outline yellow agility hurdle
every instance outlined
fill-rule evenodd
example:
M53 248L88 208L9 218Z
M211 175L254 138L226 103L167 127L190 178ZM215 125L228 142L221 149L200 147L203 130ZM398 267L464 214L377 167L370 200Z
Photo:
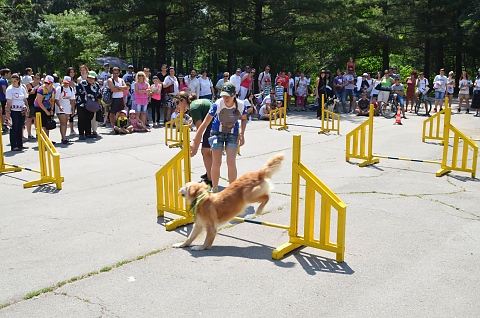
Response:
M182 138L183 128L183 111L181 111L179 117L173 120L166 122L165 127L165 143L169 148L178 147L182 146L182 141L186 138Z
M372 153L373 143L373 105L370 106L370 115L368 120L347 134L346 143L346 161L349 162L351 158L365 160L358 165L361 167L379 162L379 158L428 163L439 164L441 169L436 172L436 176L439 177L453 170L471 173L472 178L475 178L478 153L478 146L469 138L452 125L450 123L451 109L447 107L443 110L445 117L443 131L443 144L442 161L436 161L417 159L394 157L390 156L378 155ZM454 141L452 149L449 149L449 136L451 130L454 134L452 137ZM463 140L463 148L460 152L460 140ZM468 163L471 156L471 164Z
M301 145L301 136L295 135L293 141L292 178L292 196L290 225L284 225L256 220L236 217L236 221L278 228L288 231L289 241L275 249L272 253L272 258L278 260L282 258L288 253L298 248L307 246L335 253L337 262L344 262L346 218L346 204L342 201L300 161ZM178 192L183 182L190 181L190 171L189 152L189 143L184 141L183 150L156 173L157 187L157 204L158 216L163 216L164 211L183 216L166 224L166 230L170 231L177 227L194 221L194 217L189 210L185 200ZM336 242L331 242L331 217L332 209L337 210ZM304 211L300 214L300 179L305 180L305 204ZM303 235L299 234L299 226L303 217ZM315 224L319 225L319 236L315 237ZM316 194L320 194L319 206L315 207L316 199ZM181 161L185 159L183 175L181 170L182 166ZM320 211L318 216L316 211Z
M451 110L447 115L448 103L448 97L445 97L444 109L438 112L429 118L423 121L422 138L422 142L425 142L426 139L435 140L439 140L441 145L443 144L444 136L443 137L444 128L447 123L450 124L451 114Z
M324 102L325 95L322 94L322 98L320 107L321 107L321 127L318 133L318 134L327 133L333 131L338 133L336 134L340 134L340 115L333 112L334 111L326 110L324 106L325 100Z
M280 108L274 109L269 112L270 129L272 129L272 127L278 127L277 130L284 130L288 129L288 126L286 121L287 115L287 105L290 101L287 101L287 94L288 93L284 92L284 105Z
M182 149L156 173L157 211L157 216L164 216L164 212L176 214L182 217L171 221L166 224L166 228L169 232L180 226L191 223L195 220L193 214L189 209L188 202L179 193L179 189L186 183L191 181L191 163L190 156L189 133L189 127L182 126L183 133L185 137L182 141Z
M363 123L346 135L346 161L348 162L352 159L357 159L364 160L358 165L362 167L380 162L378 158L373 157L372 151L373 147L373 126L374 110L374 106L372 103L370 106L369 116L368 120Z
M40 179L31 181L24 183L23 188L29 188L38 185L53 183L55 184L57 189L61 190L64 179L61 175L60 168L60 156L56 149L42 128L41 116L39 112L36 115L37 124L36 128L38 147L40 166L40 170L33 169L12 164L7 163L4 161L4 157L2 140L0 140L1 155L0 170L1 173L6 172L12 172L24 170L41 174L40 175ZM9 166L13 168L7 168L4 166Z

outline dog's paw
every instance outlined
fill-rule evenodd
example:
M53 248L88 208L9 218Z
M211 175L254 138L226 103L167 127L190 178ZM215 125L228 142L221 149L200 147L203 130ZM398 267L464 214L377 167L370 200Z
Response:
M192 248L191 246L191 250L198 251L206 249L202 246L193 246Z
M184 247L184 243L178 243L171 245L175 248L179 248Z

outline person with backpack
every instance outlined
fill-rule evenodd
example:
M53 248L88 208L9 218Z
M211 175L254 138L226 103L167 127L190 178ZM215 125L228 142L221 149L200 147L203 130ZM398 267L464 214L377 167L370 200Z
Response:
M75 109L75 100L76 98L75 93L69 83L73 80L68 76L64 76L63 82L61 86L57 87L55 94L55 109L60 122L61 144L69 144L72 142L66 138L67 124L68 118L72 115L74 115Z
M259 74L258 79L258 85L260 92L264 91L266 86L269 85L270 87L272 79L271 77L270 68L270 66L268 65L266 65L264 71Z
M36 100L35 98L34 104L35 112L41 114L41 123L44 131L47 136L49 136L49 131L46 127L47 123L50 118L54 116L54 111L55 91L53 87L54 80L52 76L47 75L44 80L44 84L37 89Z
M112 69L112 77L107 80L107 85L112 93L112 101L110 107L110 111L109 118L112 128L115 126L116 121L119 112L125 108L124 99L124 92L130 88L126 84L124 80L120 76L120 70L117 66Z
M76 103L78 115L78 120L79 140L84 140L87 138L94 138L97 136L92 131L92 120L101 103L101 91L99 83L96 82L97 74L91 70L87 76L87 81L81 81L77 86ZM91 109L94 107L89 107L89 105L97 106L95 111Z

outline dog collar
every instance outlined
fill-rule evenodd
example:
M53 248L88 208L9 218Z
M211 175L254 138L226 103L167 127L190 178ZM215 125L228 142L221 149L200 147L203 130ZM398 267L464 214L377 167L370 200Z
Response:
M196 198L192 203L190 210L193 214L195 219L196 219L196 215L198 206L201 202L208 194L209 193L208 191L204 193Z

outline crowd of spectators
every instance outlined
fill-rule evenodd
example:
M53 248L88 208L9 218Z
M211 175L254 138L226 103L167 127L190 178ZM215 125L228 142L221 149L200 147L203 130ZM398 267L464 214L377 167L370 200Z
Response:
M149 132L152 128L179 116L175 97L181 92L212 102L219 99L225 83L231 83L235 89L236 98L244 102L245 112L249 119L268 120L270 111L286 104L287 108L299 112L305 111L313 105L318 105L316 117L320 119L322 100L335 99L333 111L368 116L369 104L377 105L388 100L393 94L400 104L404 118L414 110L414 105L420 94L427 94L430 90L434 91L434 112L442 110L444 99L448 96L449 108L457 88L459 104L457 112L461 112L464 104L466 113L475 108L475 117L480 117L480 68L475 78L471 80L466 71L462 73L460 79L456 81L454 72L448 72L448 78L442 68L430 84L423 72L413 71L403 80L395 68L375 73L366 72L358 74L354 59L350 58L344 71L338 68L333 76L330 70L321 70L313 81L309 72L296 72L296 76L284 69L273 75L269 64L260 72L248 65L237 69L231 74L227 71L221 72L216 78L204 69L198 74L196 69L190 70L189 75L178 74L173 66L162 65L161 69L152 73L148 67L136 72L131 64L125 72L106 63L102 72L96 73L84 65L80 65L78 78L73 67L68 67L64 75L34 74L32 68L26 68L22 76L5 68L0 71L0 101L2 105L2 115L1 120L4 131L11 131L10 145L13 151L25 150L24 142L35 139L32 127L36 122L35 114L40 112L44 129L47 134L46 124L56 115L60 124L61 143L68 145L75 136L79 141L98 137L98 126L109 127L114 134L125 134L140 131ZM195 128L194 121L185 117L185 122ZM73 122L76 116L78 133Z

